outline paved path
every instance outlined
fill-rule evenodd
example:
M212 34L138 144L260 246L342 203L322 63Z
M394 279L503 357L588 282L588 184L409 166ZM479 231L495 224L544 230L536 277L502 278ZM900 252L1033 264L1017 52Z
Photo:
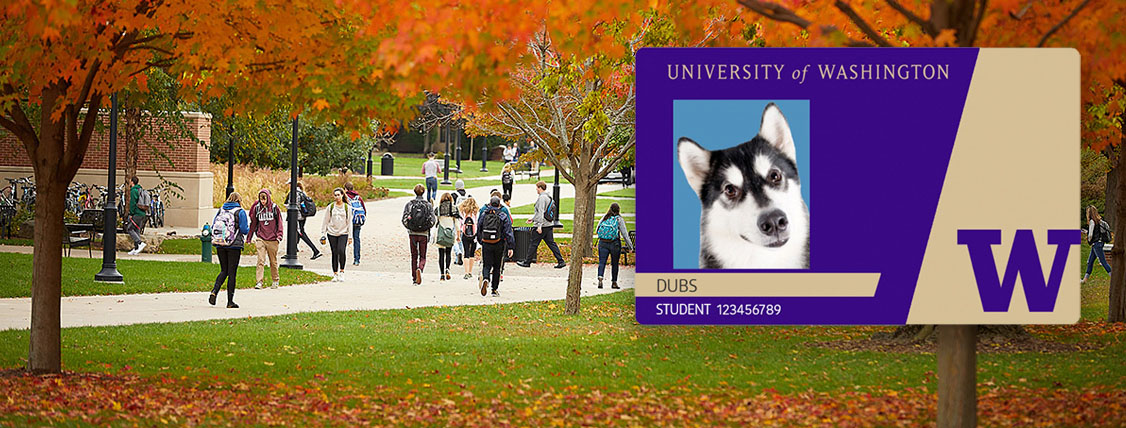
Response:
M69 297L62 299L62 327L117 325L269 316L314 311L370 310L431 306L470 305L563 299L565 295L567 269L554 269L550 263L541 263L526 269L507 263L499 297L481 297L475 281L462 279L465 266L454 265L451 270L453 280L442 282L437 279L437 248L429 245L423 286L412 286L406 232L401 225L401 212L408 198L394 198L368 203L368 222L361 230L361 266L352 266L352 249L347 250L346 282L302 285L260 290L238 290L235 300L242 308L229 310L224 308L225 294L220 294L218 305L213 307L206 303L208 292ZM0 329L27 329L30 324L30 298L0 299ZM301 242L298 258L307 270L331 276L331 264L327 254L317 260L310 260L311 251ZM583 296L611 292L608 279L605 290L596 289L596 265L584 266ZM147 254L130 256L118 251L118 258L173 261L199 261L199 255L169 255ZM514 187L513 206L533 203L536 196L533 184L518 184ZM633 288L634 269L622 267L619 284L624 288ZM309 235L319 237L323 212L306 222ZM0 246L0 252L31 252L31 247ZM467 189L474 197L483 198L492 187ZM561 197L573 197L573 188L568 185L561 188ZM256 257L242 257L241 265L253 265ZM480 273L479 253L474 268L475 277ZM620 186L610 185L600 191L614 190ZM100 258L102 253L95 251L94 258Z

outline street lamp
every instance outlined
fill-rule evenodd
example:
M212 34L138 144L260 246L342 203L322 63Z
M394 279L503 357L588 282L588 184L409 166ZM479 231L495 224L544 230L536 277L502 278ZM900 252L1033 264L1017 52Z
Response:
M123 283L123 276L116 268L116 236L117 208L115 202L117 198L115 188L116 188L117 120L119 106L116 94L111 94L109 147L108 160L108 176L107 191L111 193L106 201L103 217L103 263L101 271L95 274L95 281L106 282Z
M446 145L444 157L443 175L443 179L440 184L448 185L452 184L449 179L450 143L450 132L446 125L442 125L439 129L439 134L442 135L442 129L446 129L445 134L445 141Z
M234 192L233 179L233 159L234 155L233 148L234 138L233 125L228 124L229 137L228 154L227 152L228 160L228 173L226 191L226 197L229 197Z
M292 126L291 155L290 193L287 199L286 236L287 240L286 253L282 258L280 266L284 268L299 269L303 269L303 266L298 262L296 253L298 242L297 235L299 210L298 212L297 190L298 128L298 118L294 117ZM369 153L368 169L370 175L370 151Z
M560 194L561 190L560 185L560 169L557 165L554 169L554 180L553 191L554 209L555 211L554 216L555 220L552 226L554 228L562 228L563 226L559 217L560 205L561 207L560 198Z
M461 151L462 146L461 135L460 129L455 135L457 139L456 150L456 163L457 165L456 170L458 174L462 174L461 165L462 156Z

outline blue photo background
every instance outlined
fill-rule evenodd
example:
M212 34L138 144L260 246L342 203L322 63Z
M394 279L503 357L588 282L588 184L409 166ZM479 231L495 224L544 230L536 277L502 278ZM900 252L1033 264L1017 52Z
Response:
M676 144L680 137L687 137L709 150L725 149L750 140L758 134L763 110L769 102L774 102L780 109L790 126L795 143L798 168L802 186L802 196L811 212L809 170L810 157L809 140L809 100L673 100L673 135L670 142L674 172L673 185L673 252L675 269L699 269L699 246L701 205L698 197L692 189L680 167L676 151Z

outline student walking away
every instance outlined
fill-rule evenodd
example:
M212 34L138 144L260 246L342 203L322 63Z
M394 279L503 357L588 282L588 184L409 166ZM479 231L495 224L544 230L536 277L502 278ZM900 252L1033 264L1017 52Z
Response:
M257 248L256 282L255 289L261 289L263 285L265 264L268 260L270 266L272 282L271 288L277 288L280 281L277 256L279 244L283 236L283 232L280 207L273 202L270 190L263 188L258 195L258 199L252 206L250 210L250 227L246 242L251 244L257 236L260 242L256 244Z
M425 267L427 244L429 237L429 232L436 222L432 205L423 195L427 190L419 183L414 190L416 197L405 205L401 224L408 230L408 240L411 257L411 271L414 285L422 285L422 273Z
M245 238L250 231L248 217L240 202L240 195L236 192L232 192L212 221L212 242L215 246L221 270L215 281L213 289L210 294L208 302L212 305L216 304L217 295L225 279L227 283L227 308L238 308L233 299L235 291L237 271Z
M499 209L503 212L508 216L509 220L510 226L512 225L512 219L511 214L509 210L505 204L501 204ZM490 193L490 202L492 197L502 199L503 194L494 188ZM483 213L488 208L488 204L484 205L479 210L478 216ZM500 280L503 281L503 275L504 265L502 264L500 268L501 270L501 275ZM511 252L509 252L507 257L511 259ZM508 248L514 248L512 247L505 247ZM504 261L510 261L509 259Z
M1109 275L1111 272L1111 267L1106 260L1104 250L1104 244L1112 242L1109 224L1102 220L1097 208L1092 205L1087 207L1086 214L1088 219L1087 240L1090 245L1090 251L1086 266L1086 272L1081 282L1085 282L1091 275L1095 258L1097 257L1100 263Z
M124 220L125 228L133 243L133 249L126 254L135 255L143 251L146 245L143 241L142 236L147 220L147 213L151 206L152 202L151 196L147 190L143 189L136 175L131 178L133 185L130 190L129 205L128 210L129 216Z
M597 227L596 232L599 239L598 244L599 263L598 268L598 289L603 288L603 281L607 257L611 262L611 288L616 289L620 288L617 284L620 257L623 237L629 249L633 251L634 245L630 239L627 224L620 214L620 208L618 203L612 203L606 214L602 218Z
M529 267L538 250L538 246L541 240L545 242L557 260L556 269L567 267L558 246L553 237L553 226L555 219L556 211L555 203L550 196L546 193L547 183L539 180L536 184L536 190L539 195L535 205L535 209L533 217L527 221L535 226L532 232L532 237L526 261L516 263L522 267Z
M490 283L493 296L499 296L498 289L500 281L501 269L505 255L511 256L515 244L510 215L503 208L499 197L493 196L488 205L482 208L476 223L478 227L477 232L478 241L482 246L482 271L480 283L480 291L482 296L486 296Z
M425 178L426 188L426 200L431 203L437 198L438 186L438 180L437 175L442 172L441 166L435 158L435 153L431 152L428 156L428 160L422 166L421 171Z
M465 271L463 279L471 279L472 275L477 243L476 236L476 218L479 213L476 201L471 197L467 197L462 203L459 208L464 219L459 230L459 237L462 243L463 249L463 256Z
M334 201L329 206L324 220L322 224L322 235L321 240L323 244L327 238L330 249L330 255L332 260L333 282L340 282L344 280L344 269L346 261L346 251L347 245L352 239L352 230L353 226L351 206L345 202L345 190L338 187L333 190Z
M358 266L360 261L361 245L361 238L360 240L361 229L365 222L366 218L366 206L360 194L354 190L354 184L350 181L345 183L345 191L346 199L352 211L353 234L352 236L354 259L354 265Z
M513 189L514 179L514 168L513 164L506 164L501 175L501 181L504 195L511 197Z
M314 260L322 256L321 252L308 236L305 230L306 219L316 216L317 207L313 199L306 194L303 190L302 182L296 184L297 189L298 221L298 236L304 242L313 250L313 254L311 258ZM292 193L287 197L287 201L292 197Z
M456 242L458 223L458 213L453 202L453 197L451 193L444 193L441 198L438 206L435 211L437 215L437 226L435 242L438 247L439 259L439 277L440 281L448 280L451 278L450 269L452 263L451 251Z
M453 201L456 206L460 206L461 203L469 196L465 188L465 184L463 180L457 179L454 184L455 188L455 192L453 194Z

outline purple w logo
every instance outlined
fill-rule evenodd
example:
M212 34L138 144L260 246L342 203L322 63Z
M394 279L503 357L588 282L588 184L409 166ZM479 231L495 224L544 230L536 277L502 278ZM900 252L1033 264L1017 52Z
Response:
M1047 282L1045 280L1032 230L1017 230L1012 245L1003 280L999 278L991 246L1001 244L1002 230L958 230L958 244L967 246L984 312L1008 312L1017 275L1021 277L1024 292L1030 312L1053 312L1071 244L1078 245L1081 239L1080 230L1048 230L1048 245L1057 245Z

